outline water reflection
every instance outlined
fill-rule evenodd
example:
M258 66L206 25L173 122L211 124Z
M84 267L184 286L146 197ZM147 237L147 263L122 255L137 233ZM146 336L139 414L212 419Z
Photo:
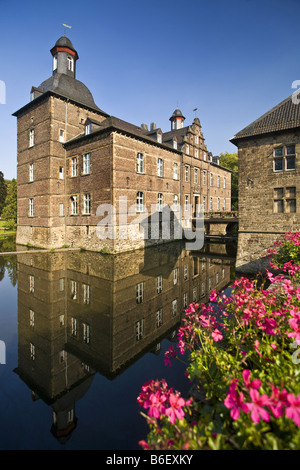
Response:
M18 366L15 371L31 390L33 400L41 399L53 409L52 434L61 442L68 440L77 424L76 402L85 395L91 386L95 374L99 373L112 380L147 352L159 353L162 339L167 338L176 341L176 334L184 310L191 301L207 302L211 288L222 289L230 282L230 268L233 254L227 245L208 245L200 252L186 252L181 243L172 243L165 246L110 256L90 252L72 253L28 253L17 256L18 298Z

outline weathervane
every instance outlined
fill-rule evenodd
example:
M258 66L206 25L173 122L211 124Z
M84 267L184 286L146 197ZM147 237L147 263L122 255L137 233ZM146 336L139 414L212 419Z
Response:
M64 28L64 36L66 36L66 29L65 28L71 29L73 27L66 24L62 24Z
M196 112L198 109L199 108L195 108L194 110L193 108L193 112L195 112L195 119L196 117Z

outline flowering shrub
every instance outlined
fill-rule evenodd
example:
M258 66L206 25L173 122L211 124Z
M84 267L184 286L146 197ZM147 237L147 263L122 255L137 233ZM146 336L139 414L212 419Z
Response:
M292 264L293 269L287 269L286 273L275 275L266 270L266 279L270 284L270 288L258 284L258 280L252 280L242 277L234 282L230 296L212 291L209 305L191 304L186 312L178 332L178 342L176 348L172 346L165 354L165 365L170 366L175 357L182 358L184 353L188 360L186 373L198 392L188 400L184 400L179 393L169 389L165 381L152 382L145 384L138 399L139 404L148 411L146 416L150 429L147 440L139 443L145 449L300 449L300 369L298 356L300 341L300 288L298 277L300 257L300 234L287 234L286 238L276 250L283 258L275 258L273 266L284 267L288 261L283 255L282 246L293 244L299 254L294 253Z
M277 269L279 268L293 275L297 274L300 269L300 232L293 233L287 232L282 239L275 242L273 247L268 249L268 254L271 258L270 263L273 268Z

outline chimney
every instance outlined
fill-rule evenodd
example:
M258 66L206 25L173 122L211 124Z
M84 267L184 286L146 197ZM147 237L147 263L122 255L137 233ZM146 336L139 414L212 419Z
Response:
M153 121L150 125L150 131L152 131L156 129L156 123L154 122Z
M146 131L148 131L148 125L143 123L142 125L141 123L141 128Z

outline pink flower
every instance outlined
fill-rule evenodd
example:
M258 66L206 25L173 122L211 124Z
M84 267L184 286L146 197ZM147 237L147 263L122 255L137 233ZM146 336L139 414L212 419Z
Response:
M180 395L171 393L169 396L169 401L170 407L166 409L165 414L170 417L169 418L171 424L174 424L177 417L179 420L183 419L184 415L185 414L183 409L181 408L185 405L185 401Z
M235 420L239 419L240 414L240 410L247 413L249 411L248 407L246 403L242 403L244 402L244 394L240 392L239 396L236 389L237 387L237 380L233 380L231 383L227 396L224 401L224 405L229 409L231 409L230 413L231 419Z
M173 346L170 346L168 350L166 351L164 357L165 355L164 364L166 365L170 365L171 367L171 363L170 358L172 358L176 357L177 353L177 352Z
M264 394L265 395L259 395L258 391L252 388L249 390L249 394L252 401L251 403L247 403L249 409L251 413L251 418L253 422L257 423L262 419L267 422L269 422L270 418L270 416L268 412L262 407L264 406L268 406L270 402L270 400L268 396Z
M219 342L218 341L223 339L223 336L220 331L216 328L215 329L212 333L211 335L215 342Z
M254 379L254 380L250 382L250 376L251 374L249 370L248 369L244 369L242 373L244 381L245 384L247 388L250 388L259 389L261 385L261 381L258 379Z
M216 289L213 289L210 294L209 299L212 302L216 302L218 297L217 294Z
M254 343L254 348L256 352L260 355L261 358L262 356L262 355L259 350L258 348L259 346L259 342L257 339Z
M150 450L150 446L148 444L145 440L142 440L137 443L144 448L142 449L144 450Z
M285 415L289 418L294 420L295 424L300 427L300 393L297 397L293 394L292 393L288 393L286 399L287 397L287 407L285 411Z
M283 410L287 403L286 400L287 396L287 392L284 388L281 392L279 389L273 385L272 386L272 394L270 398L270 403L268 406L271 410L276 418L283 416Z

